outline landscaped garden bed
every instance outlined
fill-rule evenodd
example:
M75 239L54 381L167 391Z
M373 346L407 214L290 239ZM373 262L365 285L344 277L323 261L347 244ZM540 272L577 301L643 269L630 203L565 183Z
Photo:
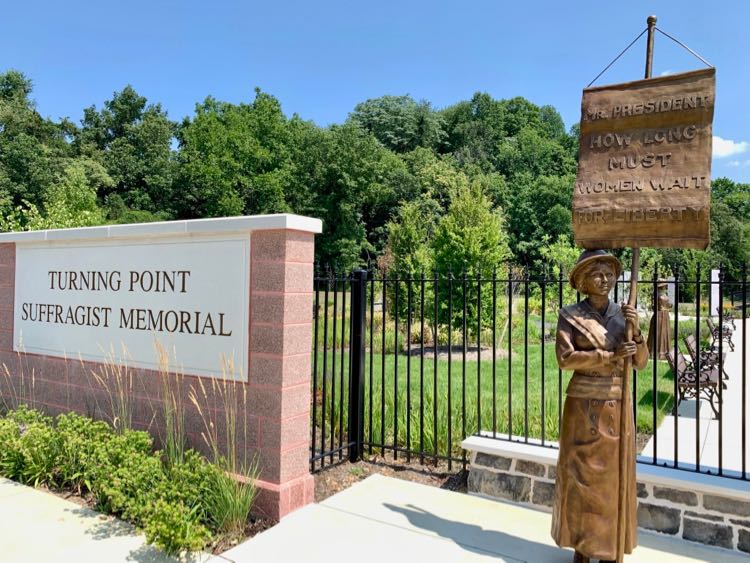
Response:
M66 497L74 495L97 510L117 516L136 525L146 535L147 541L171 554L187 551L208 550L219 552L272 525L272 521L248 518L257 491L252 480L237 480L228 472L223 459L210 461L193 450L172 448L163 451L155 449L152 437L146 432L127 429L114 430L108 423L69 413L52 418L36 410L21 406L0 416L0 476L37 487L43 487Z

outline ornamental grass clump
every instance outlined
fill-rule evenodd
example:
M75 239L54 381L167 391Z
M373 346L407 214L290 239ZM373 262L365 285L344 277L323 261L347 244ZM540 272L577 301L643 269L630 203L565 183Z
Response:
M222 533L233 536L237 536L242 534L248 521L249 514L257 493L257 487L255 481L258 472L257 465L242 469L240 474L228 471L228 465L225 461L217 466L224 469L214 472L211 477L206 497L206 505L208 516L213 526Z
M185 414L182 394L179 390L183 388L184 377L182 373L175 373L170 368L170 357L168 351L160 342L156 341L155 346L159 375L161 382L161 404L164 423L164 435L162 439L166 461L170 464L180 463L184 460L187 443L185 428Z
M109 403L109 413L111 425L117 433L122 433L132 428L134 392L134 377L128 363L129 353L124 344L118 357L112 345L108 351L101 350L105 357L104 363L98 364L97 370L91 370L92 379L105 391L105 395Z
M257 462L253 459L249 461L238 452L237 444L240 437L243 443L247 443L247 403L246 386L241 386L242 392L238 394L238 387L234 375L234 368L232 362L222 361L222 378L212 378L210 392L201 379L197 388L191 388L189 399L201 417L204 428L201 434L205 444L211 452L214 466L219 469L212 477L206 497L208 516L214 527L222 533L235 536L241 534L247 525L251 508L257 493L256 481L258 474ZM238 436L238 425L242 430L242 435ZM221 420L217 418L216 412L221 412ZM224 428L224 435L219 431L220 427Z
M20 352L17 352L18 363L17 366L17 371L12 374L7 365L3 363L0 372L2 379L2 383L3 393L0 393L0 408L4 411L10 411L26 405L34 406L36 395L36 373L33 368L29 370L28 361L27 357ZM23 341L20 346L23 350Z

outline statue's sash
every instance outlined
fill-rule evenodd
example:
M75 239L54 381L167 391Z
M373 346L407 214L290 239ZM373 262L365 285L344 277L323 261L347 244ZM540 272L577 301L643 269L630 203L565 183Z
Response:
M582 301L577 304L561 309L560 313L563 317L567 321L590 341L595 348L611 351L615 349L618 343L616 339L612 334L594 315L589 308ZM610 303L609 307L614 306Z

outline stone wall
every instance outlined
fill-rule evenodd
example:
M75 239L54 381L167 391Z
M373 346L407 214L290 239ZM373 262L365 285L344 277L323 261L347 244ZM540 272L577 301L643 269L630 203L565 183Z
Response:
M693 485L682 488L657 484L651 479L638 479L637 486L639 528L713 546L750 553L750 497L744 500L703 492ZM518 457L505 456L476 451L472 453L468 487L469 493L524 504L550 512L554 501L556 463L543 463Z

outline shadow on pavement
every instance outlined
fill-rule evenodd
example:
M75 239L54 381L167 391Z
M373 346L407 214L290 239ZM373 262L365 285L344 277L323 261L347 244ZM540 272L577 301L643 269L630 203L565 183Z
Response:
M65 509L65 512L69 512L81 520L95 521L86 529L86 534L90 535L94 540L103 541L113 538L134 536L138 534L135 528L130 524L118 519L95 511L89 508L81 507L73 509ZM176 560L151 545L143 544L127 553L126 561L132 561L138 563L164 563Z
M489 529L485 529L480 526L442 518L413 505L399 506L383 503L388 509L404 515L413 526L439 535L456 543L466 550L501 560L505 557L531 561L543 561L553 563L569 563L572 557L572 552ZM477 537L480 533L482 538L481 545L471 541L471 537Z

